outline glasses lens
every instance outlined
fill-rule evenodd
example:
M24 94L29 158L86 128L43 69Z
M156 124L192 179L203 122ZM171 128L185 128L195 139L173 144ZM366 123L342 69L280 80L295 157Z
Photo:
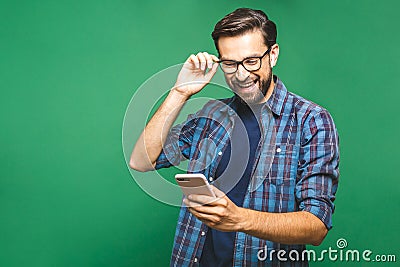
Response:
M243 64L248 71L254 71L258 70L261 66L261 59L259 58L249 58L244 61L243 60Z
M232 73L236 72L237 67L237 63L233 61L222 61L220 65L222 70L226 73Z

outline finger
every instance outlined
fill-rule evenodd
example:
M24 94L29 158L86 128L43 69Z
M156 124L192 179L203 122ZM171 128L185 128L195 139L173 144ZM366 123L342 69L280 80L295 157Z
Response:
M197 56L198 60L199 58L200 64L200 68L201 70L205 70L206 68L206 59L203 53L198 53Z
M188 200L192 201L190 202L195 202L204 205L215 205L214 203L216 199L215 198L215 197L204 195L199 195L193 194L188 196Z
M210 185L212 190L213 190L215 194L218 198L222 198L225 197L225 193L224 192L220 190L216 187L214 185Z
M214 55L210 54L212 55L210 55L213 61L216 62L220 60L219 58Z
M202 206L202 204L188 200L186 197L183 201L183 202L185 205L186 206L189 208L195 208L201 206Z
M207 79L211 79L215 74L218 68L218 63L214 63L214 65L212 67L205 76L206 78Z
M226 212L226 210L224 207L218 206L212 206L206 205L204 206L199 205L195 206L189 206L188 208L197 212L197 213L204 214L213 215L220 218L225 216Z
M219 217L215 215L202 213L197 211L192 208L189 208L189 211L200 220L206 223L215 223L219 221L220 221L220 219Z
M213 61L211 56L207 52L203 52L204 57L205 55L207 67L210 69L212 68L214 62Z
M199 68L200 62L199 64L199 60L193 53L189 58L188 60L193 64L194 64L196 68Z
M186 198L183 201L184 204L188 207L192 208L196 208L204 206L210 204L208 203L199 202L195 201L192 201Z

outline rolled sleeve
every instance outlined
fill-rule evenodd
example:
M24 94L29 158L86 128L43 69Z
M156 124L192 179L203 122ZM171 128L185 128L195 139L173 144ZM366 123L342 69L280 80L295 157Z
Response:
M339 144L337 131L330 115L326 110L322 110L314 115L310 115L305 122L301 140L301 144L299 160L298 177L296 185L296 198L300 210L310 212L320 219L328 229L332 229L332 214L335 208L334 204L335 196L337 190L339 175Z
M190 155L190 151L197 120L195 115L189 115L187 119L184 123L172 127L167 137L162 150L156 161L155 169L166 168L171 166L175 166L179 165L182 160L188 159Z

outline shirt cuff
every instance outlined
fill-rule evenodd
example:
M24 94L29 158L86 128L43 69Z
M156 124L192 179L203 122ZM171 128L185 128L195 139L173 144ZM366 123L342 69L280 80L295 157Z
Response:
M325 225L329 231L332 227L332 215L333 211L331 207L326 203L313 199L307 199L303 201L302 201L299 207L301 211L306 211L311 213L320 219Z

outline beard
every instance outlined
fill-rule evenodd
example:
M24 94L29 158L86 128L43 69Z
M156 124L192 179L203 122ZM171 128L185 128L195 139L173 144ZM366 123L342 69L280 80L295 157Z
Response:
M263 102L264 98L267 94L272 81L272 69L270 69L266 78L267 79L261 79L260 75L255 74L251 74L246 81L239 82L235 77L230 83L230 86L233 92L238 96L241 103L248 105L252 105L257 104ZM242 86L245 85L245 88Z

